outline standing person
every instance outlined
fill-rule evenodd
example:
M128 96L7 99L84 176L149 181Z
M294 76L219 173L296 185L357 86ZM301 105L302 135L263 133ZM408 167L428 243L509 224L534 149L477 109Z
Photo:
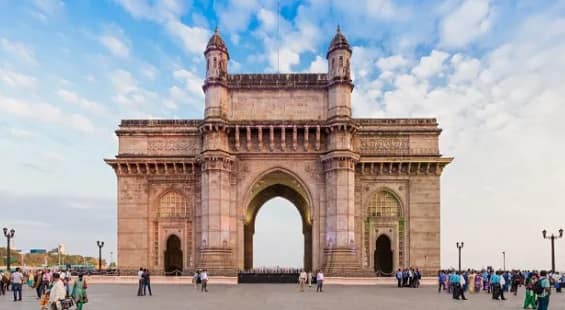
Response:
M468 281L469 293L472 294L475 292L475 288L474 286L475 282L475 278L476 276L474 271L472 271L469 276L468 279Z
M192 281L195 289L197 290L198 288L198 283L200 279L200 274L199 270L195 270L194 274L193 275Z
M402 286L403 273L402 272L400 268L399 268L397 272L396 273L396 277L398 284L398 288L401 288Z
M477 272L477 273L474 280L474 284L475 292L480 294L481 290L482 277L480 272Z
M517 297L518 288L521 282L521 277L519 272L516 271L512 273L511 282L511 290L515 297L516 295Z
M500 299L502 300L506 300L506 299L504 295L505 289L507 286L506 278L505 278L503 273L501 272L500 271L499 278L500 276L499 281L500 291L499 289Z
M15 301L21 301L22 299L22 293L23 275L20 271L20 268L18 267L15 272L11 274L11 281L14 300Z
M42 276L39 270L36 270L34 274L34 283L33 288L35 288L37 297L37 299L40 299L42 295L41 288L41 282Z
M5 286L8 281L8 279L5 273L4 272L0 272L0 295L5 295Z
M545 271L541 271L540 274L541 278L537 281L535 285L535 289L534 289L537 295L538 299L538 310L547 310L549 305L549 297L551 293L550 282L548 278L547 277L547 272Z
M462 300L467 300L467 299L464 294L466 285L467 285L467 281L463 275L459 272L458 271L459 279L459 286L457 299L459 299L460 296Z
M534 291L534 287L537 280L537 276L535 274L531 274L526 280L525 285L525 297L523 305L523 308L526 309L531 306L532 310L536 308L536 297Z
M148 290L150 296L152 296L152 294L150 282L150 274L148 270L146 269L144 269L143 278L144 286L143 291L143 295L146 295L146 290Z
M299 284L300 292L304 292L304 288L306 281L307 275L303 268L299 275Z
M438 293L441 293L442 287L444 291L445 290L445 286L446 276L445 274L441 269L438 273Z
M308 287L311 288L312 286L312 273L309 271L307 275L308 277Z
M62 281L59 274L57 273L53 273L52 278L53 278L53 282L49 295L49 304L52 309L55 305L55 309L59 310L62 308L61 305L61 301L65 299L66 295L66 290Z
M205 269L200 273L201 285L201 291L206 292L208 292L207 287L208 278L207 269Z
M317 292L323 292L323 287L324 275L321 269L320 269L317 274L316 277L317 288L316 289Z
M82 310L84 304L88 302L86 291L87 287L87 283L82 274L79 274L78 279L74 282L72 290L71 295L73 299L76 304L77 310Z
M137 296L143 296L144 281L143 274L143 268L140 268L138 272L138 291Z

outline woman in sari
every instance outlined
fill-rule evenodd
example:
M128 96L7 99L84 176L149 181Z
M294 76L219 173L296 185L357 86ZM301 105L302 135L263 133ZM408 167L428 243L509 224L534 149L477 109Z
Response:
M86 282L83 278L82 274L78 275L78 279L74 282L72 291L71 295L75 302L77 307L77 310L82 310L83 306L87 301L87 296L86 292L87 286Z

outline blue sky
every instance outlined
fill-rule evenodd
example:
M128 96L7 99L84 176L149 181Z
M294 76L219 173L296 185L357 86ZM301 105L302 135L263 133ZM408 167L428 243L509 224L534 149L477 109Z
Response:
M500 263L502 250L507 251L509 266L542 267L549 261L548 244L542 240L540 230L565 227L565 165L562 160L565 126L561 116L565 114L565 1L533 0L501 1L475 0L413 1L374 0L350 2L334 0L290 1L211 1L137 0L63 1L51 0L17 1L0 0L0 168L4 177L0 179L0 226L11 225L17 229L17 245L22 248L49 247L63 241L71 251L96 255L95 239L105 239L108 249L115 247L115 175L101 160L115 155L118 144L113 132L122 118L201 118L203 105L202 83L204 46L216 25L227 43L231 58L229 72L325 72L325 52L338 23L353 46L352 66L354 79L353 108L355 117L437 117L443 129L441 151L457 160L445 170L442 183L442 266L456 266L456 241L465 240L465 257L473 267ZM498 227L501 235L492 241L488 227ZM557 255L565 256L565 241L557 246ZM284 207L283 200L273 200L274 211ZM299 237L279 241L299 245ZM284 218L292 222L293 211L290 207ZM266 226L276 217L265 215ZM565 259L557 264L565 270ZM271 231L268 236L281 236Z

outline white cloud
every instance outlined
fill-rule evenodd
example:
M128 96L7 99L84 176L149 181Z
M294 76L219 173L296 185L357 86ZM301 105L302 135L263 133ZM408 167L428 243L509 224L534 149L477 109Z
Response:
M392 56L379 58L377 62L377 64L378 68L382 71L392 71L403 68L410 64L409 63L409 62L404 56L400 55L394 55Z
M442 71L444 61L449 57L449 54L441 51L433 50L429 56L422 57L419 64L415 67L414 67L412 71L417 77L425 79L432 77L436 75Z
M18 128L7 128L8 132L10 135L11 136L18 139L29 139L35 137L35 135L33 132L26 129Z
M14 58L17 58L25 62L25 63L34 65L38 63L37 62L33 50L29 47L23 43L15 41L11 41L5 38L0 38L0 47Z
M60 0L33 0L34 5L38 10L44 14L51 15L57 13L64 8L64 2Z
M44 102L32 103L18 99L0 95L0 112L12 115L17 117L30 119L41 122L66 125L81 132L90 133L94 131L94 127L91 121L87 118L78 114L67 114L58 107Z
M158 103L159 97L157 93L142 88L131 74L131 73L122 69L119 69L112 72L110 79L115 93L112 98L117 103L127 106L134 107L138 109L141 107L148 107ZM139 113L139 111L135 111L135 113Z
M10 87L17 88L21 87L24 88L32 88L36 86L37 81L34 77L17 72L4 68L0 67L0 82Z
M186 90L193 96L200 99L204 98L204 94L202 90L203 78L190 71L184 69L180 69L173 72L174 78L179 81L184 83Z
M306 72L315 73L323 73L327 72L327 60L321 56L317 55L316 57L311 63L309 67L306 71Z
M182 46L185 51L190 54L199 54L203 53L206 47L208 41L211 35L210 31L206 29L198 27L190 27L183 23L178 20L171 20L166 23L165 27L168 31L182 43Z
M136 18L148 20L160 24L166 29L169 34L179 40L184 50L189 54L201 54L204 50L207 42L211 34L209 30L196 26L191 27L181 21L180 17L187 9L191 7L191 1L179 1L175 0L159 1L155 2L143 0L114 0L119 4L127 11Z
M488 32L491 26L494 15L490 4L490 0L465 0L457 7L445 17L440 26L440 38L442 46L453 48L462 48L480 36Z
M127 43L112 35L107 34L103 34L105 35L100 36L99 40L110 52L116 56L124 58L127 58L129 55L130 49Z
M50 151L44 151L41 155L42 158L48 161L55 162L61 162L65 160L65 157L61 154L56 152Z
M152 65L146 64L148 65L143 65L141 69L141 74L143 75L150 80L154 80L156 77L158 73L157 69Z
M94 113L100 113L104 111L103 107L97 103L93 101L86 99L82 97L78 94L72 91L64 89L60 89L57 91L57 95L66 102L70 104L78 105L82 108Z

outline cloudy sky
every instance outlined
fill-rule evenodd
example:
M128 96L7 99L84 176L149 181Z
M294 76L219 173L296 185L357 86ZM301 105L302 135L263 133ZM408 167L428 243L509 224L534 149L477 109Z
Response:
M565 1L541 0L496 1L480 0L410 1L377 0L357 1L321 0L299 1L281 0L278 10L276 0L203 1L145 0L58 1L54 0L16 1L0 0L0 172L0 226L16 227L16 245L22 249L54 247L62 241L69 251L97 255L96 240L105 239L107 252L115 248L115 174L101 159L114 156L118 148L113 132L121 118L201 118L203 108L202 82L204 65L202 51L216 24L230 49L230 72L322 72L326 69L325 52L338 22L353 46L352 70L354 75L353 110L356 117L437 117L443 130L441 144L442 153L457 158L444 172L442 183L442 266L457 266L456 240L465 242L463 263L476 267L502 264L502 251L506 251L508 267L550 267L549 242L542 240L541 230L565 228L565 121ZM301 239L297 213L280 198L261 211L257 231L265 231L257 242L262 253L278 253L264 241L285 244L283 254L261 257L263 264L291 264L299 260ZM558 268L565 269L565 240L557 241Z

